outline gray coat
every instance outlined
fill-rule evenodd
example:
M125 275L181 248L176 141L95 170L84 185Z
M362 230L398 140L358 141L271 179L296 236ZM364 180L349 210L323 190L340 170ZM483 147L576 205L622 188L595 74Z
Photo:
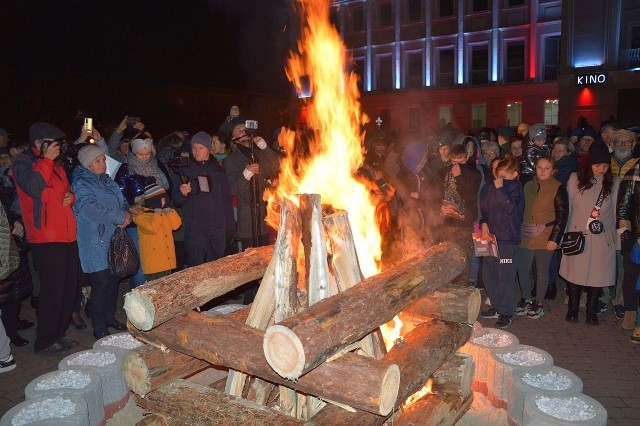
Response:
M592 287L605 287L615 284L616 276L616 211L615 207L616 201L614 196L617 192L618 181L614 180L611 193L604 200L600 212L600 219L604 226L604 231L599 234L593 234L587 230L585 248L584 252L578 255L562 257L559 274L570 283ZM569 218L565 232L586 231L588 219L600 193L602 186L602 178L596 178L596 183L589 189L579 192L577 184L577 174L573 173L568 180L567 187L569 202Z

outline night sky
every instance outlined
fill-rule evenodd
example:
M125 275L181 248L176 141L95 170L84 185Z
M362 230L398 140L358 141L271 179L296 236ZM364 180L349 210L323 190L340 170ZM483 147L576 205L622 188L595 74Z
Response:
M21 126L51 115L53 111L63 109L65 114L73 115L80 108L92 114L121 114L136 92L174 86L205 87L286 93L290 88L284 73L284 64L289 47L289 4L282 0L200 0L178 1L125 0L82 1L2 0L0 8L0 127Z

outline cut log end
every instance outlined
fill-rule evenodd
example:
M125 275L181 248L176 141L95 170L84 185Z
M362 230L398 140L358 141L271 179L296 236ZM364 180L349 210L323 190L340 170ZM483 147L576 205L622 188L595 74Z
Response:
M304 349L302 344L298 337L289 329L283 326L277 325L273 325L266 330L263 342L263 348L265 356L270 366L282 377L293 380L300 377L305 363Z
M469 298L468 321L469 324L473 324L476 320L480 311L482 299L479 290L475 290Z
M380 397L380 404L379 411L381 415L387 415L393 410L398 396L400 380L400 370L397 365L393 364L388 369L383 379L381 388L382 390Z
M155 308L151 302L141 293L138 292L134 291L127 293L124 300L124 308L130 322L137 328L143 331L147 331L153 328L153 320L155 316Z
M123 359L123 375L128 386L131 391L143 397L151 390L150 375L146 364L136 352L132 351Z

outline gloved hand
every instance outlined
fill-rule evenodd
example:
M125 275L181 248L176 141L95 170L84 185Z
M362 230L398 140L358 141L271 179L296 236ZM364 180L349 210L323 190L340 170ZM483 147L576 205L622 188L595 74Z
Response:
M226 240L226 245L224 246L228 247L235 243L237 240L237 231L234 229L227 229L226 232L226 237L225 242Z

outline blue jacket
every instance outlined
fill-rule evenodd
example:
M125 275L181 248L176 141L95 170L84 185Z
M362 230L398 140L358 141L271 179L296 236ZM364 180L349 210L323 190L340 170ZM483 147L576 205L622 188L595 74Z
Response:
M519 244L521 240L521 225L523 220L524 210L524 193L520 180L505 180L502 188L496 188L493 182L484 185L480 194L480 200L481 223L487 223L490 233L495 235L497 241L513 244Z
M73 173L73 188L76 197L76 201L73 207L77 222L78 244L82 269L86 273L91 273L108 269L108 250L111 238L115 230L116 225L121 224L125 221L125 211L128 205L118 186L106 173L98 175L82 166L77 166Z

